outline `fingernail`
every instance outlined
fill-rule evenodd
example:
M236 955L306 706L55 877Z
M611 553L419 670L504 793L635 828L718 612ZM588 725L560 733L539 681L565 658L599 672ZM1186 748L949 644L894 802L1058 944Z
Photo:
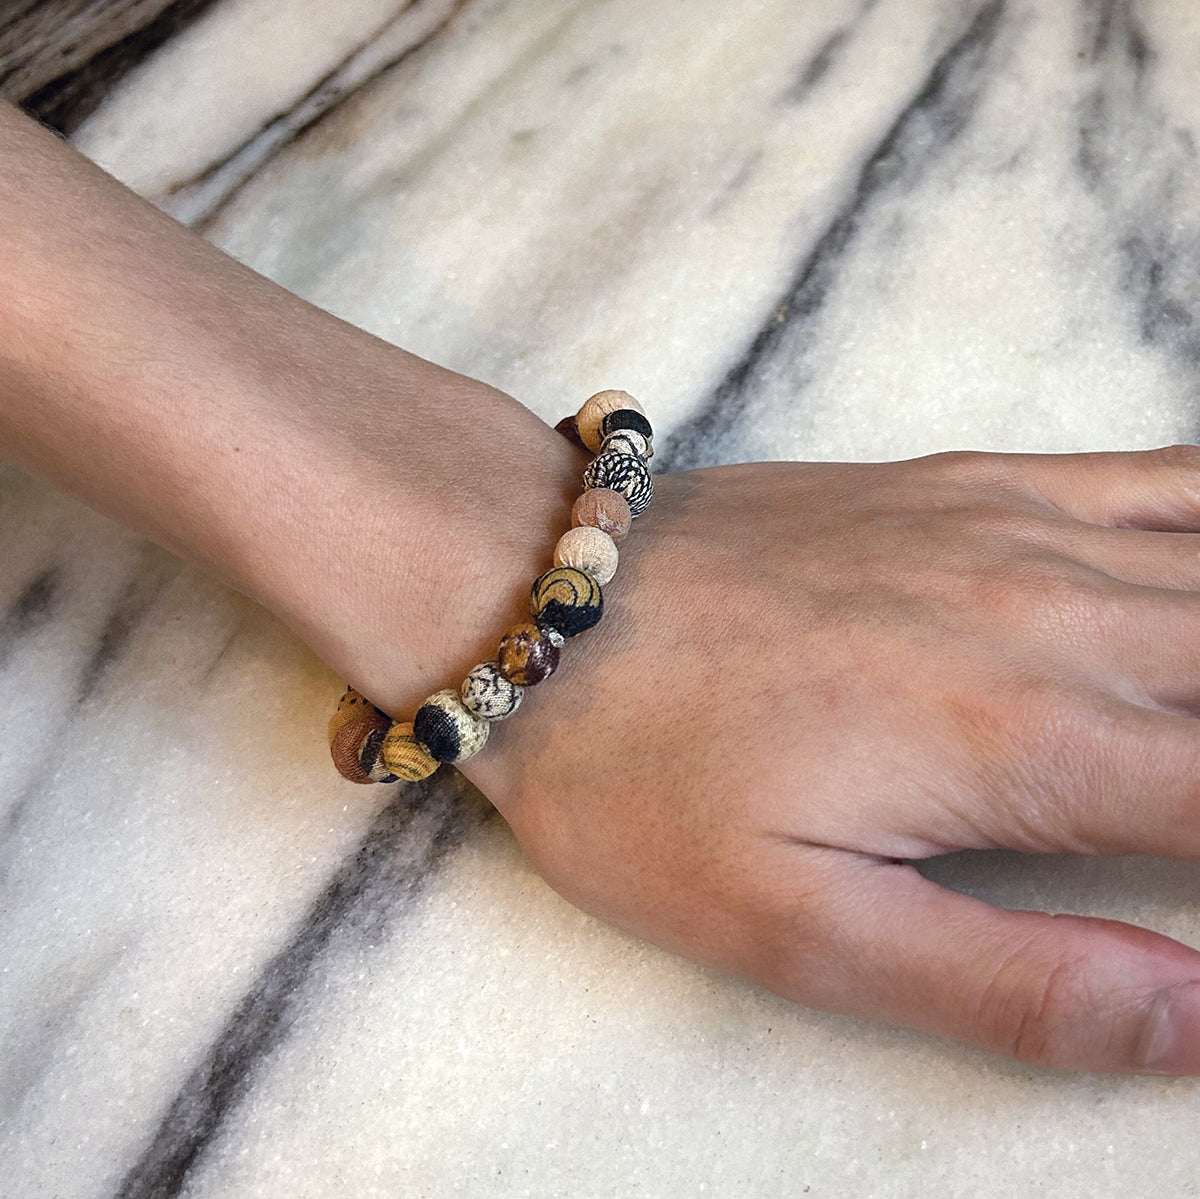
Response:
M1134 1065L1148 1072L1179 1075L1200 1075L1200 982L1190 982L1165 988L1154 995L1134 1056Z

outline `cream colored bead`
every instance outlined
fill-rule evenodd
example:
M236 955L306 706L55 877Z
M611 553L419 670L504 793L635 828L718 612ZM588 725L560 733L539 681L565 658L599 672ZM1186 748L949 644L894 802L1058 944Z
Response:
M571 529L562 535L556 545L554 553L555 566L570 566L588 572L601 585L608 583L616 572L619 554L614 541L609 534L592 526L582 525Z
M644 410L637 400L624 391L616 390L606 390L597 393L587 399L577 413L577 430L585 445L594 453L601 453L600 424L606 414L623 409L631 409L645 415Z
M432 758L440 762L458 762L470 757L481 750L487 742L490 727L487 720L474 714L463 703L458 688L445 688L427 697L414 715L413 734Z
M497 661L489 661L476 665L464 679L460 687L460 695L465 706L476 715L491 721L506 719L517 711L523 699L524 688L508 679L501 671Z

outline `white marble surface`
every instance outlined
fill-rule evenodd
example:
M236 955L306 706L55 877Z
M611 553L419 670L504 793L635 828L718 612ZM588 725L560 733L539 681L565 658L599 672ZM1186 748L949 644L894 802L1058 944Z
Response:
M959 446L1052 450L1137 447L1195 438L1200 407L1200 7L1187 0L562 0L221 1L126 79L74 139L85 152L242 259L310 299L406 347L506 388L552 422L596 387L627 387L655 413L658 470L757 458L891 458ZM532 873L501 820L450 771L425 788L355 788L332 775L321 733L339 682L265 612L98 517L9 471L0 483L0 1192L14 1197L571 1196L1191 1196L1200 1194L1199 1081L1052 1075L917 1034L810 1012L641 944L570 908ZM1003 904L1109 915L1200 945L1200 867L1152 859L1079 860L976 854L931 862L930 875Z

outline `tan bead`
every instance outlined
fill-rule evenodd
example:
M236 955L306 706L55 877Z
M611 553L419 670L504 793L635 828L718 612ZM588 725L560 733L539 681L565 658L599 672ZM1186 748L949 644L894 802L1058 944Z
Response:
M601 422L608 413L624 409L631 409L644 415L644 411L639 403L626 392L618 390L606 390L597 393L587 399L581 407L576 418L578 434L588 449L593 453L600 453L602 447Z
M620 492L607 488L592 488L584 491L574 503L571 514L572 527L591 526L602 531L615 541L620 541L628 534L632 521L632 514L628 502Z
M380 763L393 775L402 780L412 782L426 778L438 768L439 762L429 755L414 735L412 722L395 723L384 736L380 750Z
M601 586L607 583L614 577L618 563L618 552L612 538L600 529L585 524L571 529L562 535L556 545L553 560L555 565L575 567L588 572Z

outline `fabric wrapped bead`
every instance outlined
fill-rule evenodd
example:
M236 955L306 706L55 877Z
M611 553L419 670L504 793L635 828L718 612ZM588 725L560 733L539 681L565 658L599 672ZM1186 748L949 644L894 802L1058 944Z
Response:
M617 431L633 431L639 433L648 441L652 441L653 431L650 422L640 409L620 409L607 413L601 420L600 434L601 440Z
M333 761L340 774L350 781L361 784L396 781L386 770L378 771L378 750L384 734L392 723L390 718L352 689L346 692L330 722L330 750Z
M388 718L353 688L348 688L340 698L337 708L328 723L328 737L331 743L343 726L352 720L358 719L369 712L378 714L383 720Z
M359 761L361 769L366 772L371 782L388 783L399 781L399 776L391 771L381 757L382 746L387 734L391 721L388 726L380 727L372 730L364 739L359 751Z
M439 762L430 755L414 735L412 722L394 723L383 737L379 753L379 764L399 779L409 782L419 781L431 775L439 766Z
M571 443L582 449L588 449L579 433L577 425L577 419L575 415L569 415L561 420L554 426L555 430L565 437Z
M505 633L500 642L497 660L502 673L512 682L525 687L538 684L550 676L558 666L560 657L561 635L551 635L551 630L541 628L534 620L519 623Z
M554 552L555 565L575 567L588 573L601 585L608 583L614 576L617 568L619 555L612 538L600 529L585 525L570 529L560 537Z
M413 719L413 733L432 758L440 762L457 762L467 759L482 749L486 743L490 729L489 723L466 708L457 688L446 688L432 694L419 707Z
M589 526L597 528L606 533L615 541L619 541L627 535L631 526L632 518L628 503L623 495L608 488L591 488L583 492L574 503L571 515L572 527Z
M338 729L329 745L329 752L340 775L352 783L395 783L396 778L387 771L379 771L379 745L392 721L381 712L363 714L353 720L349 720Z
M601 430L601 422L609 413L623 410L641 412L641 405L628 393L618 390L605 390L595 394L585 401L576 415L577 432L587 448L593 453L601 452L602 435Z
M615 452L635 455L644 459L650 459L653 455L653 449L650 440L635 430L629 429L619 429L605 435L602 442L602 453Z
M523 698L523 688L509 679L501 670L497 660L478 664L470 671L461 684L460 692L463 703L473 714L490 721L506 719L518 710Z
M630 508L631 516L636 517L647 509L653 497L653 482L649 467L642 458L628 454L608 452L600 455L592 461L584 471L583 480L586 487L607 488L618 492L624 496Z
M603 610L603 597L599 583L587 572L571 566L557 566L538 576L530 590L530 610L539 627L555 629L566 638L575 636L594 626L600 620Z

